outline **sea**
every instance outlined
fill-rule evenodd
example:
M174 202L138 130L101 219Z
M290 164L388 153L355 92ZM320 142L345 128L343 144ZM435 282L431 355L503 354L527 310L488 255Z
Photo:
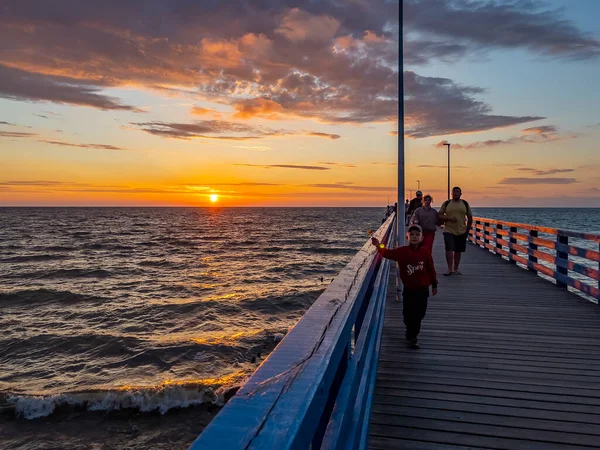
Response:
M380 227L386 207L373 208L0 208L0 427L0 449L186 449L226 401L252 373L366 241L369 231ZM477 216L558 228L600 233L600 208L472 208Z

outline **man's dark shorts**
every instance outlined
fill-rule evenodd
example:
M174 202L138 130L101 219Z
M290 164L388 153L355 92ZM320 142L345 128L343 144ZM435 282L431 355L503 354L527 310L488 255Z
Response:
M444 236L445 250L450 252L451 251L456 253L460 253L465 252L466 248L467 234L458 235L454 235L445 231L442 236Z

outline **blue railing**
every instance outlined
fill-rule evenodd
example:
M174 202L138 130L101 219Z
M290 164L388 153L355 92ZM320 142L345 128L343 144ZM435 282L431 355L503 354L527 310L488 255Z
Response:
M366 448L369 418L378 360L390 263L379 256L369 240L353 258L245 384L220 412L191 446L189 450L316 449ZM389 246L394 245L395 216L390 216L374 235Z

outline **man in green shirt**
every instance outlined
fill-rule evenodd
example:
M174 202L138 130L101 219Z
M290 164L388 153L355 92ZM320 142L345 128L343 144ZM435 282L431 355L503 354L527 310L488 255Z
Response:
M462 253L466 251L466 244L468 232L471 228L473 220L473 216L469 203L462 199L461 200L462 192L459 187L454 187L452 191L452 199L445 201L439 211L438 217L440 221L444 222L444 238L448 271L443 276L460 275L459 268Z

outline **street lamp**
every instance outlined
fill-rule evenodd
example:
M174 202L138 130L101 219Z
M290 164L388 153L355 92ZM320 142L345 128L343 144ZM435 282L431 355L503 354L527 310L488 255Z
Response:
M398 132L397 136L398 142L398 160L397 167L398 177L397 184L398 212L403 202L403 198L405 195L405 162L404 133L405 129L404 122L404 84L403 73L404 69L403 60L403 0L399 2L398 23L399 27L398 52ZM397 246L403 246L405 239L405 222L402 215L397 213ZM398 289L401 289L401 283L398 277L397 283Z
M420 190L420 180L417 180L418 186L418 190Z
M448 149L448 163L447 170L448 168L447 183L448 183L447 187L447 191L448 199L450 199L450 149L451 143L444 143L444 145L446 145Z

